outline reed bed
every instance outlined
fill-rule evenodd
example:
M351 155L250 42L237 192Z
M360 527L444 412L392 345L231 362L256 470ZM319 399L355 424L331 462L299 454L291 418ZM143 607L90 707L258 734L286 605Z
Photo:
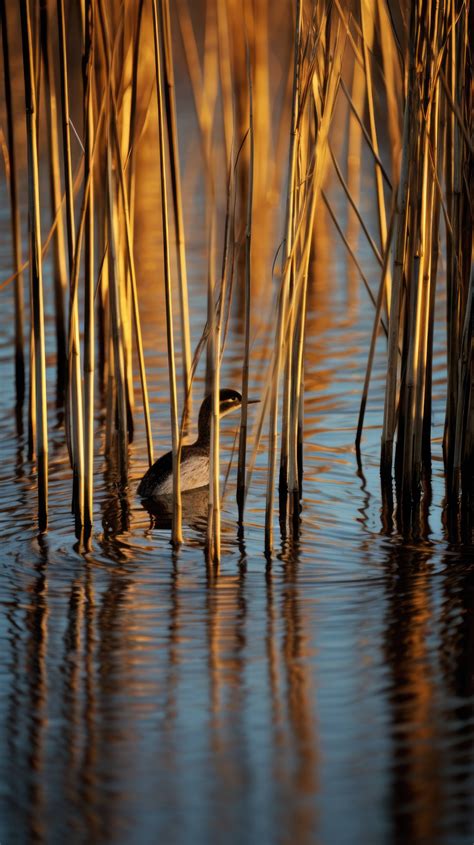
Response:
M21 431L26 376L29 380L30 457L37 463L39 528L46 529L48 514L48 445L42 257L53 240L53 287L56 342L57 404L64 407L64 435L70 455L72 507L79 536L94 522L94 458L98 451L97 407L103 407L106 452L120 490L129 489L129 450L136 424L134 370L138 370L149 464L153 462L154 448L141 322L141 283L136 271L137 150L156 114L155 146L162 210L157 230L164 256L155 276L165 302L166 342L161 351L168 363L173 475L173 545L182 544L180 458L199 357L205 349L207 389L213 393L208 539L209 560L220 562L220 436L218 397L229 322L237 309L242 320L242 396L236 488L238 523L245 527L245 505L258 450L267 449L264 549L272 554L276 514L282 535L298 533L302 516L304 457L305 335L319 209L326 209L349 257L348 309L357 307L361 281L373 305L374 317L359 419L353 421L359 460L363 460L364 417L379 334L386 335L386 382L381 449L381 475L384 506L392 511L394 481L399 529L411 533L423 498L429 495L434 320L442 259L446 266L447 399L444 441L447 504L455 534L472 502L474 463L472 208L472 76L468 0L419 1L394 8L389 1L295 0L289 11L261 3L203 0L202 33L197 29L195 10L184 0L140 0L134 4L71 0L67 13L80 27L66 27L64 0L21 0L19 11L0 0L6 130L4 153L11 205L12 275L1 287L13 282L15 303L15 370L18 417ZM191 346L182 150L176 75L187 77L194 104L206 205L203 227L207 251L207 321L193 356ZM249 432L247 405L253 378L251 351L264 292L274 309L273 336L269 336L256 430ZM26 167L28 180L29 357L25 349L24 271L18 172ZM370 162L378 232L374 236L361 204L361 162ZM273 27L284 19L286 35L281 34L282 80L277 96L272 89ZM11 57L21 40L24 76L22 99L14 94ZM42 245L40 233L48 228L40 196L40 169L49 172L50 233ZM364 238L381 272L378 280L365 269L358 251ZM274 233L275 262L261 263L262 234ZM330 188L334 183L342 193L344 212L334 210ZM19 161L17 138L25 124L27 161ZM38 146L45 130L48 142L38 158ZM268 194L279 197L270 215Z

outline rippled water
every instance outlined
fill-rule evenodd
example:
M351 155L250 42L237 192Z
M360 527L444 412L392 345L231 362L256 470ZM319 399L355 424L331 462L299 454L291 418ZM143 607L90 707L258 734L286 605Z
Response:
M95 523L90 549L86 553L75 537L70 510L70 474L63 431L57 422L50 258L46 261L50 454L50 526L46 535L37 535L35 471L27 459L25 436L17 433L14 411L11 290L1 291L0 362L1 501L0 736L1 842L221 843L471 843L474 838L474 570L472 547L449 544L443 522L444 484L440 443L444 411L442 331L436 342L432 502L423 539L409 543L382 530L378 467L384 384L383 341L379 347L363 445L363 475L359 474L353 444L372 318L371 306L363 293L347 307L347 264L333 241L321 236L313 274L308 325L304 499L298 542L278 537L273 560L263 557L265 456L259 458L249 499L244 537L237 534L234 475L231 471L223 509L223 558L219 574L207 567L204 552L206 502L199 493L186 498L184 518L185 546L173 554L168 528L143 508L134 491L147 462L138 388L136 437L130 449L130 487L120 494L104 450L103 410L98 399L96 424ZM169 418L155 213L139 227L136 240L156 452L169 448ZM205 313L202 207L187 209L193 338L198 339ZM230 328L221 384L239 386L242 348L241 322L235 312ZM253 386L258 390L266 326L257 322L266 310L259 305L254 314ZM231 418L223 421L223 466L230 458L235 432ZM8 236L4 236L0 256L1 279L11 272ZM195 393L194 416L204 387L200 372ZM370 256L360 251L370 271Z

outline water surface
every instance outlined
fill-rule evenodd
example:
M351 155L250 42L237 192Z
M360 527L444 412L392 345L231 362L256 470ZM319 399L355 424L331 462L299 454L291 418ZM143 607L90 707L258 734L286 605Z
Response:
M12 291L1 291L0 364L0 428L1 636L0 683L0 841L5 842L262 843L470 843L474 837L474 568L473 547L451 544L444 528L444 483L440 445L444 412L444 338L440 328L436 338L432 497L422 538L407 541L383 528L378 470L384 383L383 340L379 345L363 443L363 475L358 470L353 442L372 320L372 309L363 291L348 308L345 257L323 231L312 276L306 361L304 499L298 539L277 535L272 560L263 555L265 455L258 457L243 536L236 531L235 468L231 470L223 507L223 555L219 574L207 565L204 550L206 499L197 493L185 503L183 548L174 553L166 523L143 508L134 491L146 465L146 449L137 381L136 435L130 450L130 486L121 492L105 449L103 409L97 398L94 531L87 552L75 536L70 510L70 470L55 399L55 364L50 262L46 261L50 451L50 528L43 536L37 531L35 473L27 457L25 433L18 433L14 412ZM139 281L157 453L169 448L169 412L155 212L137 233ZM187 208L193 340L197 341L205 319L205 259L202 248L202 203ZM239 386L243 337L237 307L231 321L221 383ZM265 363L265 309L255 309L252 387L259 392ZM235 430L230 417L223 422L222 461L224 470L232 452ZM0 257L1 278L10 273L9 244L5 236ZM202 368L196 381L194 417L203 391ZM156 183L147 201L157 203ZM370 255L360 252L370 270Z

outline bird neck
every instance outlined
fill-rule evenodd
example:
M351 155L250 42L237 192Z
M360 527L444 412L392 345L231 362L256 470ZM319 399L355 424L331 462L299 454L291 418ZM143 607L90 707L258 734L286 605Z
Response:
M198 428L198 437L195 445L205 448L210 448L211 423L211 419L209 417L205 419L199 419Z
M196 443L199 447L209 448L210 444L211 423L212 411L212 397L208 396L203 403L199 412L198 425L198 437Z

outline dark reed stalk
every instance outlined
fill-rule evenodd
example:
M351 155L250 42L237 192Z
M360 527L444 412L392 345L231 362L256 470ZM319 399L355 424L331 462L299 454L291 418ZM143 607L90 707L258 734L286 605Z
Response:
M248 416L248 394L250 350L251 289L251 254L252 232L253 185L254 177L254 133L253 110L252 74L248 41L246 47L247 74L249 99L249 132L250 152L248 174L246 227L245 234L245 276L244 299L245 322L244 350L242 372L242 398L238 461L237 487L238 522L243 524L246 484L246 459Z
M95 365L95 309L94 305L95 283L94 258L94 176L92 156L94 140L93 92L94 78L94 47L95 5L94 0L86 0L83 67L85 150L85 160L84 179L90 181L90 185L86 216L85 233L85 273L84 284L85 288L84 311L84 414L85 418L84 439L84 512L86 527L93 523L93 470L94 448L94 387Z
M350 209L363 231L375 257L381 268L383 264L382 255L373 239L365 222L360 212L355 198L352 194L349 185L344 178L334 153L329 144L329 150L335 171L349 203ZM347 241L350 246L350 252L357 252L357 243L353 244L354 237L357 230L353 228L353 224L347 226ZM359 183L353 178L356 183L356 189L359 193ZM350 219L353 220L352 214Z
M376 307L376 301L368 280L362 268L362 267L349 243L341 225L338 220L337 215L328 199L326 192L322 188L321 195L334 225L340 236L342 241L356 268L363 283L367 293L374 307ZM388 335L387 327L383 317L381 319L381 324L385 334Z
M14 266L16 274L14 290L15 312L15 373L17 418L21 421L25 387L24 332L24 291L23 287L21 233L17 177L16 150L16 136L12 92L12 85L10 63L10 52L7 17L6 0L0 0L0 15L2 34L5 100L6 107L9 168L8 172L11 213L11 220Z
M473 217L472 206L473 114L472 63L470 58L469 23L469 3L451 4L451 31L449 35L449 65L446 73L447 85L443 85L450 111L448 122L448 136L454 144L452 172L450 179L451 194L447 199L452 232L451 245L448 255L448 290L451 294L448 300L449 315L458 323L451 330L451 354L455 356L457 373L451 360L448 369L448 392L455 387L456 404L448 400L445 442L448 490L451 500L457 503L460 491L466 501L472 500L474 481L474 354L473 350L474 318L472 251L472 235Z
M221 357L220 352L220 329L221 321L216 308L217 290L214 267L215 255L215 217L212 213L209 232L208 299L209 336L207 346L207 376L210 380L210 387L212 394L212 411L210 453L208 519L207 534L207 552L209 561L218 566L220 561L221 549L220 490L220 423L219 406ZM224 284L225 275L222 280Z
M49 149L50 193L51 210L53 218L57 215L57 223L54 240L54 292L57 360L57 392L58 404L62 405L65 391L67 374L66 335L64 304L64 298L67 286L67 277L63 217L61 209L61 176L58 140L56 84L51 50L47 1L40 0L40 30L41 52L44 70L45 92L45 100L47 107L47 122Z
M407 234L407 220L409 192L411 149L415 133L415 124L413 118L416 71L414 42L415 22L415 12L413 8L410 25L410 46L407 95L404 112L401 169L396 202L394 268L393 273L391 297L388 346L387 372L381 452L381 473L384 486L391 486L393 450L396 422L396 403L398 391L398 348L399 344L402 286Z
M382 320L381 314L383 305L384 297L386 294L386 280L389 263L391 259L391 247L394 227L395 213L395 208L393 208L390 220L385 247L385 252L376 304L376 308L373 325L363 389L361 399L357 429L355 444L359 460L360 460L360 446L363 429L366 407L375 351L376 342Z
M274 356L270 405L268 467L266 493L265 532L265 549L270 552L273 545L273 526L274 484L276 465L277 433L278 393L284 337L283 329L285 321L291 261L292 246L293 216L296 166L298 107L299 103L301 59L301 28L302 14L301 1L297 0L295 18L292 108L290 138L288 184L286 215L285 263L287 268L282 274L282 281L280 290ZM282 452L282 464L280 470L280 479L283 473L286 477L285 458Z
M30 13L28 0L21 0L20 5L25 93L26 123L28 155L28 192L29 214L30 268L31 308L34 340L35 368L35 397L37 428L36 435L36 457L38 473L38 515L40 531L46 530L48 518L48 439L45 348L41 246L39 176L37 142L37 115L35 94L33 57Z
M179 454L179 433L176 376L173 329L172 290L170 267L170 256L167 193L166 154L164 126L164 102L161 63L160 45L162 41L160 34L160 22L157 7L157 0L152 1L155 68L155 75L158 109L158 123L161 189L161 211L163 240L167 338L168 364L170 387L170 408L172 443L173 477L173 508L172 541L175 546L182 544L181 511L180 473Z
M126 391L125 357L123 343L122 319L119 284L119 267L117 247L118 241L117 200L116 201L114 178L112 167L111 145L107 144L107 212L109 255L109 292L111 337L113 352L114 380L117 424L116 428L118 468L121 483L125 485L128 475L128 437Z

